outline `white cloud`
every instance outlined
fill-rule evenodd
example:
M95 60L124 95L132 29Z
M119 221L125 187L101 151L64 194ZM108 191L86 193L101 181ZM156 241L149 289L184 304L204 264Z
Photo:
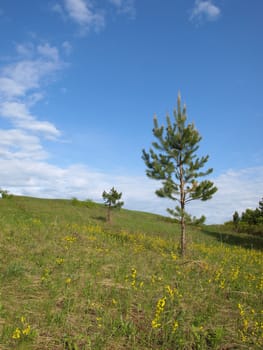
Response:
M8 118L11 123L15 126L22 129L30 130L35 132L42 133L48 138L52 138L60 136L60 132L52 123L45 121L39 121L32 115L30 113L25 103L12 101L7 101L0 104L0 114L3 117Z
M72 20L75 22L81 27L82 31L88 31L89 29L93 29L98 30L104 27L105 23L105 19L103 14L99 12L94 10L91 5L90 1L80 0L64 0L64 10L70 18Z
M47 158L47 154L41 145L38 137L29 134L21 130L15 129L11 129L7 130L0 130L0 152L1 162L4 160L13 161L17 159L23 160L38 161ZM14 176L14 174L11 175Z
M20 96L24 96L31 90L40 88L40 84L43 83L43 79L47 79L49 78L66 65L57 58L58 53L55 48L45 45L47 46L39 46L38 51L39 55L34 59L23 59L17 62L9 64L2 68L0 72L0 93L9 99Z
M92 30L98 31L104 28L106 20L107 12L107 6L103 6L103 2L96 0L60 0L60 2L56 2L50 9L60 15L65 21L69 19L74 22L79 26L80 32L81 35L85 35ZM104 0L113 6L110 6L119 14L123 14L127 15L132 18L135 18L136 15L135 0Z
M217 222L221 223L225 221L232 220L232 215L236 210L240 213L247 208L256 208L261 197L262 197L263 183L263 166L237 170L230 170L213 179L214 183L218 187L218 191L211 200L204 202L192 202L191 209L197 216L206 215L210 222Z
M215 20L219 17L221 12L220 8L213 4L212 0L196 0L195 2L195 6L192 11L191 14L190 18L191 20L196 19L199 21L203 19L205 19L211 21Z
M88 7L84 0L65 0L65 6L71 18L81 25L90 23L92 20L92 13Z
M58 49L52 46L47 43L36 46L31 43L27 44L20 44L16 46L17 56L13 62L1 67L0 74L0 117L4 118L11 124L11 128L0 129L0 143L1 175L6 183L12 182L14 186L19 185L23 186L27 183L24 175L29 169L23 170L23 164L31 164L36 167L40 162L48 158L48 154L42 145L42 137L53 140L58 138L61 133L51 122L39 119L31 110L34 105L43 99L44 95L43 88L50 80L58 70L62 69L66 65L60 60ZM21 174L15 172L21 170Z
M14 59L14 63L8 64L1 68L0 73L0 115L9 121L16 129L27 130L34 134L36 133L44 135L47 139L53 139L60 136L60 131L51 123L47 121L41 121L29 110L44 97L43 88L54 76L57 72L65 66L64 62L59 59L59 52L56 47L52 47L49 43L41 44L35 46L31 43L24 44L16 44L16 50L19 56Z
M35 92L31 93L31 94L27 96L27 106L30 107L35 105L35 104L43 99L45 95L43 92Z
M5 171L0 173L0 179L1 187L15 194L35 196L45 198L70 198L74 196L80 199L90 198L97 201L101 201L103 190L109 190L112 186L116 186L118 190L123 192L123 197L126 208L156 212L165 211L165 201L156 197L154 191L156 185L144 176L133 177L129 176L122 176L104 173L99 171L93 170L81 164L77 164L64 168L52 165L44 161L30 160L29 158L19 159L4 159L1 164Z
M24 85L18 82L11 78L3 76L1 77L0 75L0 96L3 95L7 97L19 96L24 95L25 89Z
M17 63L6 66L3 70L3 78L8 79L18 86L20 87L20 91L19 95L24 95L28 90L39 87L39 81L44 72L43 73L43 68L39 66L39 62L35 61L28 61L24 60ZM10 97L13 97L17 95L16 91L13 92L9 90L9 94L11 93Z
M57 48L55 47L50 46L50 44L48 43L43 44L45 45L38 45L37 48L38 53L43 56L50 60L58 62L59 60L59 53Z

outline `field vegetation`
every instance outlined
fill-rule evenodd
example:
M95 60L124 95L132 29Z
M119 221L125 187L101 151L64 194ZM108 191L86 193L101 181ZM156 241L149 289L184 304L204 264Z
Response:
M183 259L178 253L178 244L180 240L180 226L170 219L156 215L122 209L113 213L114 219L110 225L106 219L106 207L88 200L82 202L75 198L71 200L52 200L13 196L0 201L0 350L37 350L112 350L117 349L152 350L263 349L263 325L262 294L263 290L262 257L263 238L234 231L226 226L188 226L188 251Z

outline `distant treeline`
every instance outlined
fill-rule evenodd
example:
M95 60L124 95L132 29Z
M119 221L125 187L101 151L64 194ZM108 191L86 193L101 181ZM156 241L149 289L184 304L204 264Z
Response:
M235 226L234 227L237 232L244 232L252 234L261 235L263 235L263 198L259 202L259 206L255 210L251 209L247 209L239 215L239 214L236 210L234 214L233 215L233 220L224 224L229 225Z

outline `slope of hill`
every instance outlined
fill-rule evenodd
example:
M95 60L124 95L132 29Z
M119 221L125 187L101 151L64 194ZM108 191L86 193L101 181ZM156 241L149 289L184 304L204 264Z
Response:
M188 228L188 255L184 260L179 257L177 251L180 227L169 219L152 214L123 210L113 213L113 224L109 226L105 220L105 208L99 204L74 200L51 200L22 197L0 200L0 284L1 288L0 303L0 349L6 350L13 349L35 350L56 349L80 350L89 349L197 349L261 349L263 345L262 298L263 285L262 270L262 238L232 233L219 226L206 226L202 228Z

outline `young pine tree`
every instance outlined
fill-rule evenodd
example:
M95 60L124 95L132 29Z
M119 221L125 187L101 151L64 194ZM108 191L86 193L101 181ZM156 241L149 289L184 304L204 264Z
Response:
M236 210L233 215L233 221L235 229L237 230L239 222L240 222L240 218L238 213Z
M120 201L122 195L121 191L119 194L116 190L113 186L109 192L104 191L102 194L103 200L104 198L104 203L107 208L107 220L110 224L112 220L111 213L112 209L117 208L121 209L120 208L124 205L124 202Z
M262 217L263 215L263 196L260 202L259 200L259 209L260 211Z
M148 177L161 181L162 187L155 193L161 197L166 197L179 203L174 210L168 209L169 212L179 219L181 227L180 249L183 257L186 251L186 232L185 225L187 214L185 210L185 205L191 201L199 199L205 201L212 198L217 189L211 181L205 180L198 182L197 178L206 176L212 172L212 168L205 171L200 171L208 160L208 156L198 158L196 154L201 137L193 124L186 125L187 114L185 105L181 110L181 99L178 93L177 110L174 110L174 121L173 123L168 115L166 119L167 123L166 127L158 125L157 116L154 117L154 126L153 133L158 141L152 143L153 148L150 149L148 154L144 149L142 157L147 167L146 173Z

